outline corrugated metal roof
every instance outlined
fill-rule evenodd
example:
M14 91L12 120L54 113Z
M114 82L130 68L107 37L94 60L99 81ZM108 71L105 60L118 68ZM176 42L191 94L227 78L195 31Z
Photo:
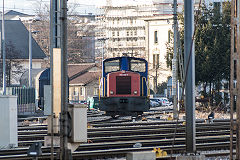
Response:
M5 20L5 34L6 50L9 49L11 49L14 54L6 54L6 58L10 58L11 55L11 58L18 59L28 59L29 57L29 32L20 20ZM46 57L45 53L43 51L33 38L32 39L32 58L35 59L42 59ZM0 24L0 30L2 33L2 27ZM1 19L0 22L1 23L2 23Z

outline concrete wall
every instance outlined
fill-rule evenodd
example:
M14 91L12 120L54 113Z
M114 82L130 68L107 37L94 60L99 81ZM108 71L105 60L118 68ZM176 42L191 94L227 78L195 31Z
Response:
M5 148L17 147L18 145L17 125L17 96L2 96L1 94L0 99L0 106L1 110L0 115L0 149Z

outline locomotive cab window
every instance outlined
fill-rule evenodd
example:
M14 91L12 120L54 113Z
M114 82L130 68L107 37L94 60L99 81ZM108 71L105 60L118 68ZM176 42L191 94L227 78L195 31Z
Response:
M117 60L108 61L104 63L105 69L105 73L117 71L121 70L120 69L120 60L119 59Z
M146 65L145 61L137 60L131 60L130 63L130 69L131 71L142 72L146 72Z

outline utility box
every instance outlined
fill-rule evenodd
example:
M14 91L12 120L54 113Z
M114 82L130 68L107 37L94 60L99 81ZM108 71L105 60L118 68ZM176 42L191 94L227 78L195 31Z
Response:
M17 147L18 145L17 119L17 96L5 96L1 95L0 98L0 110L1 108L0 117L0 149L4 148L8 148Z
M77 104L75 105L69 105L69 113L70 117L69 118L71 131L70 134L70 142L77 143L82 143L87 142L87 105L81 104Z
M52 111L51 104L51 85L44 85L44 115L48 115L47 116L51 115L51 109Z

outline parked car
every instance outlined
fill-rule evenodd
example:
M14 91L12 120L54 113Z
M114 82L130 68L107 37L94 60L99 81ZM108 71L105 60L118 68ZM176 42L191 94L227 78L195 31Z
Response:
M150 106L152 107L156 107L161 106L161 102L158 100L160 99L152 98L150 100Z
M162 100L161 101L162 106L170 106L171 104L167 98L162 97L158 99Z
M87 101L85 100L81 100L80 99L79 104L87 104Z

